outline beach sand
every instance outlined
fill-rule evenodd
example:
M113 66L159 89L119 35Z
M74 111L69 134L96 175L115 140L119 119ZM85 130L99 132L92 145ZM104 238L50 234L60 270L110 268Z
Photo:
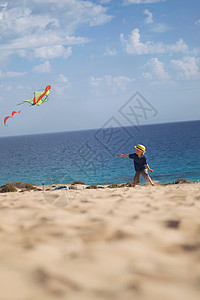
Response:
M177 300L200 300L200 183L160 186L139 186L135 188L124 188L84 189L81 185L78 190L62 191L44 191L19 192L0 194L0 300L18 300L71 299L75 300L84 299L106 299Z

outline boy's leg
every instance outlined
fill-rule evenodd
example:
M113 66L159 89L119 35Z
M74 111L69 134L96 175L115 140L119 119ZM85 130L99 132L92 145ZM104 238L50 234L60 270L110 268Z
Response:
M155 185L151 179L150 176L147 178L151 185L154 186Z
M154 185L154 184L149 175L147 169L144 169L142 172L142 176L149 181L149 182L153 187Z
M136 171L134 178L133 187L134 187L138 184L140 183L139 178L139 177L141 173L140 171Z

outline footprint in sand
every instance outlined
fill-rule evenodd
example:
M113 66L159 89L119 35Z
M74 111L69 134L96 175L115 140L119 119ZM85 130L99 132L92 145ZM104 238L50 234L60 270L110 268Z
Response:
M168 228L177 229L179 228L180 224L180 220L174 219L171 219L167 220L164 222L166 227Z

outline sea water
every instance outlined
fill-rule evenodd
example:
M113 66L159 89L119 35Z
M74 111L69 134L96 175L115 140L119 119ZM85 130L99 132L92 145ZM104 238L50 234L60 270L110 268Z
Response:
M151 175L152 179L162 183L171 182L178 178L185 178L192 181L195 181L200 178L200 121L193 121L189 122L184 122L148 125L137 127L108 128L93 130L43 134L24 136L6 137L0 138L0 185L14 181L33 183L38 185L55 183L71 183L75 180L83 181L88 184L97 184L129 182L133 180L134 172L133 160L126 157L118 157L119 153L127 154L135 152L134 145L141 144L145 145L147 150L145 154L149 165L154 171Z

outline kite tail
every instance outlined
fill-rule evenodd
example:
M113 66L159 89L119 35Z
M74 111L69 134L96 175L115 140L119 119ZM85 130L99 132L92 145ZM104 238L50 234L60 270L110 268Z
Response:
M13 111L11 116L9 116L5 117L4 122L4 126L8 126L6 123L9 118L13 118L14 114L19 113L20 113L20 111L16 112L17 111Z

